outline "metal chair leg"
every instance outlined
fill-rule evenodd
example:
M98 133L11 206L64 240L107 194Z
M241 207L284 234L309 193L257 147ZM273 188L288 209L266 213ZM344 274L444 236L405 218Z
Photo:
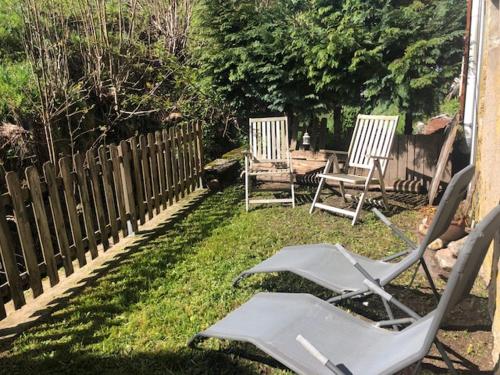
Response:
M421 257L420 262L425 273L428 281L435 297L438 303L439 303L440 299L440 295L434 283L431 275L427 265L424 259L422 258Z
M448 367L451 373L451 374L456 375L458 374L456 370L453 365L453 364L440 341L437 338L433 341L436 346L444 361Z

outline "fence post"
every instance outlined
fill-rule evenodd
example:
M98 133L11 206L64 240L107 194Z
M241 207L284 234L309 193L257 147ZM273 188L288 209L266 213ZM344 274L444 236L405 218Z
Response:
M128 235L127 218L124 200L124 193L121 172L120 157L118 148L114 143L109 146L111 156L112 166L112 172L115 189L116 202L120 219L121 227L124 238Z
M170 146L170 150L173 179L173 184L175 195L175 199L177 203L179 200L179 194L180 190L179 188L180 184L179 179L179 169L177 159L178 152L177 148L176 139L175 128L171 127L169 130Z
M143 180L141 177L142 176L141 169L141 165L138 147L138 141L137 137L132 137L130 140L130 144L132 157L135 182L135 188L137 204L139 216L140 223L141 225L145 223L145 214Z
M168 199L170 207L173 203L173 200L175 188L173 181L172 170L172 164L171 159L172 157L171 152L169 134L165 128L162 132L163 140L165 148L165 159L164 159L166 171L166 184L168 191Z
M95 209L98 226L99 227L101 244L103 245L103 249L106 250L109 248L109 236L105 217L104 206L99 180L99 174L96 163L94 152L93 150L87 150L86 157L91 181L92 189L92 193Z
M155 137L157 146L158 154L158 163L160 183L160 193L162 206L163 210L167 208L167 189L165 169L164 152L165 147L162 138L161 132L155 132Z
M72 169L72 161L70 157L65 157L59 160L59 165L64 187L64 193L73 240L76 249L76 253L80 268L87 264L82 238L80 223L78 216L74 193L74 181L71 173Z
M45 262L51 287L59 283L59 277L54 254L54 250L46 212L40 185L40 180L38 172L35 167L30 167L26 168L25 173L30 192L34 215L42 252Z
M156 214L160 214L160 205L159 186L158 173L157 152L157 148L155 143L154 134L150 132L147 136L148 141L149 157L152 174L152 185L153 191L154 203Z
M145 190L147 208L148 214L148 218L152 219L154 215L153 212L152 192L151 181L151 172L149 160L147 143L145 135L141 135L139 139L141 148L142 168Z
M6 221L5 208L1 206L0 211L0 252L2 261L6 274L7 281L9 285L10 292L13 303L16 310L21 308L26 303L23 291L23 286L16 260L16 255L14 249L14 244Z
M131 225L134 232L138 232L138 228L136 210L133 187L132 175L131 168L131 157L129 147L129 143L126 141L121 141L120 146L121 153L122 159L122 174L124 190L124 194L126 207L129 213Z
M104 146L100 146L98 152L102 175L103 185L108 216L111 231L111 235L113 239L113 244L116 244L119 240L117 220L117 216L115 206L111 172L108 161L106 149Z
M12 203L14 210L14 216L25 261L31 287L34 297L38 297L43 291L40 272L37 259L34 248L34 243L31 229L27 215L25 204L17 175L15 172L8 172L6 175L6 180L9 193L11 197Z
M67 234L66 227L61 204L61 198L59 192L59 185L56 177L54 165L50 162L44 164L43 169L48 191L53 220L60 252L62 257L66 276L70 275L74 272Z

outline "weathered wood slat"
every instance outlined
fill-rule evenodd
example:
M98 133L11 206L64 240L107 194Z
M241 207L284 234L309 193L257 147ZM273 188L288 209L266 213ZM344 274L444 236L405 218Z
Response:
M124 190L124 194L126 209L128 212L132 228L134 232L138 231L137 215L136 210L135 200L133 188L132 170L131 163L131 155L129 142L125 141L121 141L120 145L120 149L122 158L122 162L121 166L122 168L122 174Z
M174 188L172 172L171 152L170 143L169 132L165 129L162 133L163 140L165 148L165 158L164 158L166 174L166 180L168 192L168 198L170 207L173 203L174 193L175 195Z
M145 194L146 198L147 210L149 219L152 219L154 215L153 210L153 195L151 183L150 163L149 162L148 149L146 137L142 134L139 139L141 148L142 170L142 175L144 182Z
M82 206L84 222L86 234L89 242L89 249L92 259L94 259L98 257L97 243L95 237L95 230L93 220L93 212L90 200L90 197L88 189L88 184L86 172L84 168L83 158L81 154L78 153L74 155L74 162L80 196L81 206Z
M11 197L14 210L14 216L17 227L27 271L29 275L30 284L34 297L37 297L43 293L43 289L41 281L41 277L37 257L35 251L32 233L26 210L25 203L22 197L21 190L18 178L16 172L9 172L5 175L8 191Z
M83 267L87 263L85 255L85 252L82 240L82 235L75 198L74 183L72 175L72 162L71 158L66 157L59 160L60 172L63 180L65 200L74 244L75 245L78 262L80 267Z
M89 149L86 154L87 163L89 168L89 173L91 181L92 188L92 192L97 221L100 233L101 234L100 239L104 250L107 250L109 247L109 234L107 230L107 225L106 218L104 210L104 201L102 195L100 183L100 179L99 172L95 158L94 151Z
M198 136L199 132L198 127L199 123L195 123L193 126L193 153L195 169L195 179L196 187L201 187L201 172L199 156L199 149Z
M35 167L28 167L25 172L26 178L31 194L31 198L37 230L44 259L46 266L46 270L51 286L53 286L59 283L59 277L56 263L54 255L54 248L49 227L49 223L42 194L40 187L40 178L38 172Z
M182 140L183 142L185 167L186 183L186 193L189 194L192 190L192 175L191 160L189 134L189 129L187 123L181 127L181 129L183 136Z
M23 286L18 267L14 247L14 243L7 223L5 211L3 207L0 207L0 253L8 284L9 284L10 293L15 309L20 309L26 302L23 291Z
M7 314L4 303L3 298L0 298L0 320L6 318L7 316Z
M186 128L187 129L188 143L188 148L190 171L190 177L191 191L194 191L196 188L196 166L194 154L194 142L195 140L194 135L193 128L191 124L188 124Z
M145 223L145 204L143 182L141 168L140 150L138 148L138 138L133 136L130 140L131 153L132 157L133 172L134 176L135 184L136 201L138 209L138 214L139 220L141 225Z
M118 147L114 143L109 146L111 156L112 168L112 172L115 189L115 194L117 209L121 222L121 228L124 238L128 235L127 221L126 216L126 211L124 197L124 192L122 178L120 158Z
M203 137L203 129L201 123L197 123L198 134L197 139L198 161L198 173L200 177L200 187L201 185L201 177L203 169L204 161ZM284 137L282 138L288 140L288 133L286 128L286 132ZM287 151L288 149L288 143L287 141L286 145Z
M169 130L170 146L170 150L172 170L173 182L174 189L176 202L179 201L180 186L179 177L179 170L177 158L178 151L177 147L176 134L175 128L171 127Z
M168 197L167 188L165 167L164 154L165 145L163 141L161 132L155 132L155 137L157 146L158 154L159 183L162 208L165 209L167 208Z
M46 183L48 188L49 200L59 248L62 258L66 276L71 275L74 271L71 257L69 241L67 235L66 223L65 222L61 202L61 197L59 193L59 185L57 180L54 165L50 162L46 162L43 167Z
M154 200L154 205L156 214L160 214L160 191L158 173L157 144L156 146L154 135L153 133L149 133L147 137L148 141L149 157L151 169L152 183L152 188Z
M117 215L114 200L115 202L114 195L112 186L112 174L105 147L101 146L98 151L101 168L103 185L106 204L110 226L110 231L113 239L113 243L116 244L119 240L118 230Z
M179 173L180 189L180 195L183 199L185 196L185 190L186 176L185 172L184 153L184 148L182 143L183 135L180 127L176 129L176 146L178 159L177 161Z

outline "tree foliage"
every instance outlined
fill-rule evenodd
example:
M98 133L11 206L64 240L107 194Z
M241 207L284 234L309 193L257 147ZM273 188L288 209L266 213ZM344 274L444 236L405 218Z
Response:
M203 0L201 28L204 37L199 48L201 68L206 83L236 110L243 115L268 111L289 112L305 117L341 106L359 106L365 111L392 106L399 112L417 116L429 114L436 110L445 93L447 86L460 72L465 7L461 0L418 1L398 0L344 0L340 1L322 0L277 0L261 1L249 0L239 1Z

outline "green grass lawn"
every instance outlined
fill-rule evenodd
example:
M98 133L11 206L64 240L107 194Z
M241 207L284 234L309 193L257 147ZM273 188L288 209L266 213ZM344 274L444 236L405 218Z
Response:
M310 217L307 204L296 208L280 207L256 209L247 214L242 203L243 189L235 186L206 198L194 209L164 229L150 242L133 252L92 285L71 300L68 305L17 339L10 350L0 358L0 374L95 374L99 373L122 374L142 373L147 374L279 374L287 371L216 351L234 347L212 339L202 345L205 350L195 351L186 348L186 342L194 333L205 328L247 300L258 291L308 291L323 297L330 296L326 291L289 275L259 275L246 279L239 289L232 289L231 282L240 272L288 245L321 242L341 242L349 249L373 257L382 257L387 251L396 252L404 248L403 244L392 236L387 229L369 213L362 224L351 228L350 220L319 212ZM413 229L418 219L416 211L404 211L392 217L394 222ZM406 273L396 283L396 287L407 282L411 273ZM424 283L419 275L416 285L424 287ZM425 304L416 303L414 308L425 308Z

